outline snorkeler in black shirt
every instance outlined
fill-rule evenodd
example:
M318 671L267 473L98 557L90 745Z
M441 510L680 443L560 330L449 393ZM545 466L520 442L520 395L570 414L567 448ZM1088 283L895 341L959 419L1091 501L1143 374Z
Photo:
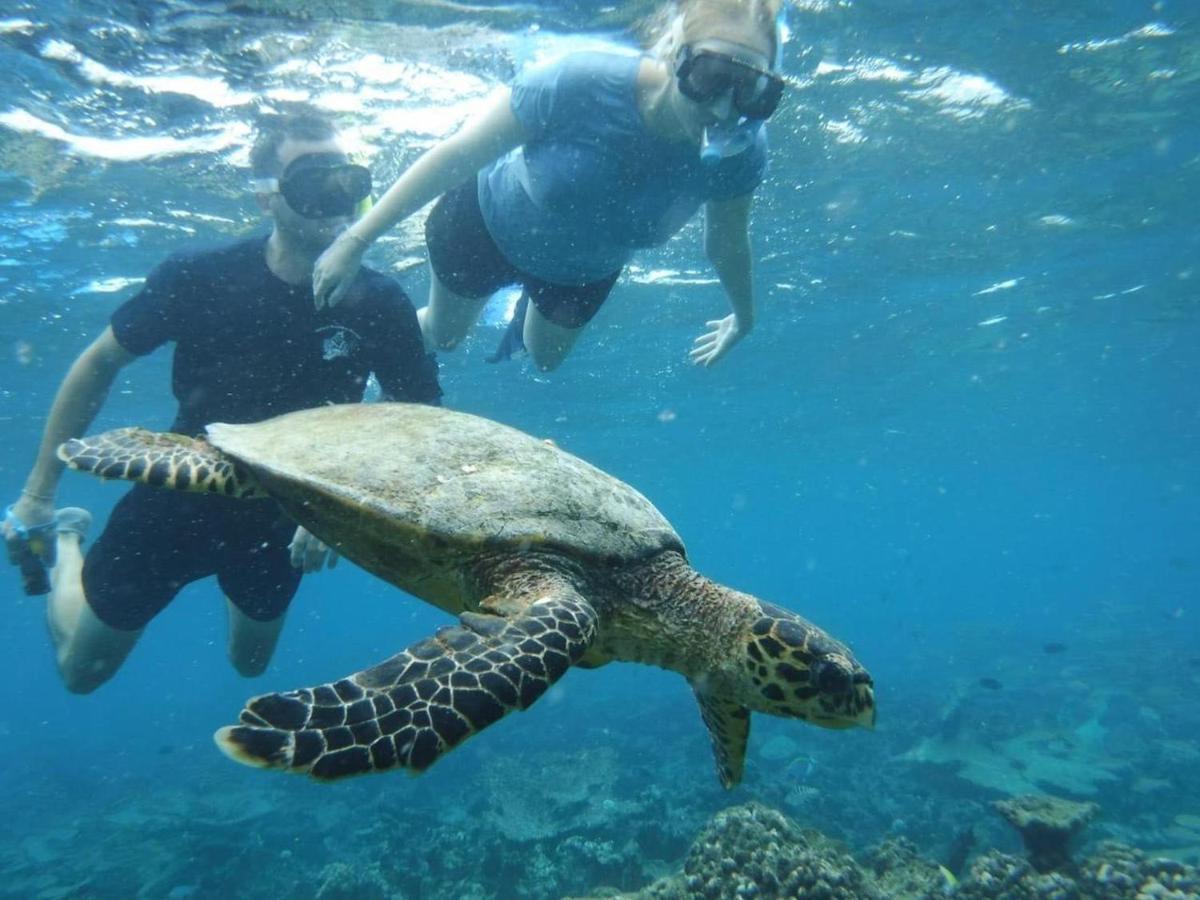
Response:
M228 600L230 655L237 670L248 677L264 671L303 571L316 571L334 559L321 543L285 518L274 501L247 503L211 495L166 493L139 485L116 505L105 530L83 559L81 545L91 518L84 509L53 509L61 465L54 454L59 442L87 431L122 367L168 342L175 344L171 387L179 403L173 431L196 435L211 421L249 422L307 407L360 401L373 372L385 399L437 404L440 397L436 361L426 352L411 301L392 279L364 268L343 304L316 310L311 289L313 261L350 222L356 206L370 194L369 172L348 162L332 124L313 112L264 119L252 155L258 203L274 224L271 234L218 249L173 255L150 274L142 290L114 312L109 328L74 362L51 408L37 461L18 500L6 513L4 532L11 560L21 566L28 593L49 592L48 619L61 676L70 691L88 693L113 676L149 622L189 582L214 574ZM38 585L41 563L54 567Z

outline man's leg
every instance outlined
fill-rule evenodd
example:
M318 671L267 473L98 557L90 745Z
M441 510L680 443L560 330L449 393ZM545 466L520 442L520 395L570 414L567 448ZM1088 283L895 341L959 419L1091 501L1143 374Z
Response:
M62 510L59 519L56 566L51 570L51 591L47 606L47 622L55 647L58 670L67 689L74 693L90 693L111 678L123 663L142 633L142 629L131 631L115 629L100 620L88 604L82 583L83 554L81 545L91 518L84 511Z
M452 350L460 343L479 316L489 298L470 299L453 292L441 282L431 266L430 271L430 289L428 305L416 312L426 347L429 351Z
M526 349L536 366L542 371L548 372L557 368L566 357L583 329L582 326L575 328L566 328L556 324L545 317L531 301L527 307L524 324L523 337Z
M254 677L262 674L267 667L277 644L285 618L285 613L269 621L259 621L248 616L233 602L227 598L229 642L228 649L230 659L237 671L245 677Z
M250 502L241 520L225 529L226 551L216 575L219 585L225 596L228 621L228 655L235 669L244 677L256 677L266 670L278 642L289 606L303 578L302 570L292 565L289 544L295 534L295 523L285 517L274 502Z

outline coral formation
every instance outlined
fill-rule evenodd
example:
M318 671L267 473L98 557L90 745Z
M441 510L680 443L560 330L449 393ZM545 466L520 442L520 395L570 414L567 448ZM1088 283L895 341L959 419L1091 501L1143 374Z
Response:
M1117 842L1105 842L1072 872L1038 872L1029 860L992 850L977 857L960 883L949 870L920 856L914 844L903 838L890 838L869 854L862 866L840 845L816 831L802 828L772 808L753 802L717 813L696 841L686 859L682 873L661 879L638 893L599 892L591 896L631 900L698 900L702 898L852 898L856 900L933 900L944 897L978 900L1192 900L1200 899L1200 876L1195 867L1170 859L1154 858ZM1058 809L1071 822L1090 813Z
M1043 874L1036 871L1028 860L995 851L989 851L976 859L972 864L968 876L955 892L953 896L971 900L990 900L995 897L1006 900L1078 900L1079 894L1076 883L1069 877L1057 872Z
M688 896L709 898L776 897L815 897L863 900L882 896L867 883L863 872L846 851L818 832L801 829L781 813L756 802L718 813L693 846L684 865L684 883Z
M714 900L751 897L819 897L834 900L870 900L883 897L868 881L866 875L844 848L814 830L802 829L781 813L756 802L718 812L693 845L685 861L682 874L661 880L633 896L641 900L682 900L686 898L710 898Z
M393 895L377 863L367 866L356 866L347 862L335 861L324 866L319 875L319 886L315 895L316 900L386 900Z
M1149 857L1140 851L1116 842L1105 842L1081 864L1073 878L1061 872L1037 873L1028 861L994 851L979 857L972 866L969 878L953 896L971 900L1027 900L1050 898L1094 900L1195 900L1200 896L1200 875L1195 868L1171 859Z
M1164 900L1194 900L1200 896L1200 873L1196 868L1171 859L1149 857L1140 851L1115 842L1105 842L1099 846L1098 852L1080 867L1078 880L1086 896L1095 900L1117 900L1121 898L1160 898Z
M903 898L934 897L946 892L955 882L953 874L946 868L921 857L916 845L906 838L899 837L886 840L869 854L867 865L881 895L888 898Z
M1070 843L1096 815L1098 808L1094 803L1082 803L1046 795L1024 795L993 803L993 807L1018 831L1029 855L1030 861L1036 870L1043 873L1066 869L1070 863Z

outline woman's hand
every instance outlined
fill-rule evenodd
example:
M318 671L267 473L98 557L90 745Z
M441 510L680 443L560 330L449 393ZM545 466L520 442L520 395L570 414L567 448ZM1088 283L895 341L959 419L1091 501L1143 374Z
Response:
M289 546L291 563L294 567L299 568L306 574L320 571L323 567L334 568L338 562L339 556L326 545L302 527L298 527Z
M317 309L327 306L331 308L335 306L343 299L360 267L363 254L367 246L365 241L344 231L321 255L315 263L313 275L313 292L315 305Z
M731 314L721 319L711 320L706 323L709 330L694 341L695 346L689 354L693 363L707 368L720 359L750 330L741 324L736 314Z

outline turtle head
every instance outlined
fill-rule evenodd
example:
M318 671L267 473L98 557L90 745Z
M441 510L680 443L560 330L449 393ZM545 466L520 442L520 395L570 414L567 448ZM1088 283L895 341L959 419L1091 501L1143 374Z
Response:
M753 623L747 638L745 664L750 683L750 695L742 697L751 709L778 716L803 719L819 726L838 729L856 726L874 727L875 709L872 678L847 647L804 619L784 609L761 602L761 614Z

